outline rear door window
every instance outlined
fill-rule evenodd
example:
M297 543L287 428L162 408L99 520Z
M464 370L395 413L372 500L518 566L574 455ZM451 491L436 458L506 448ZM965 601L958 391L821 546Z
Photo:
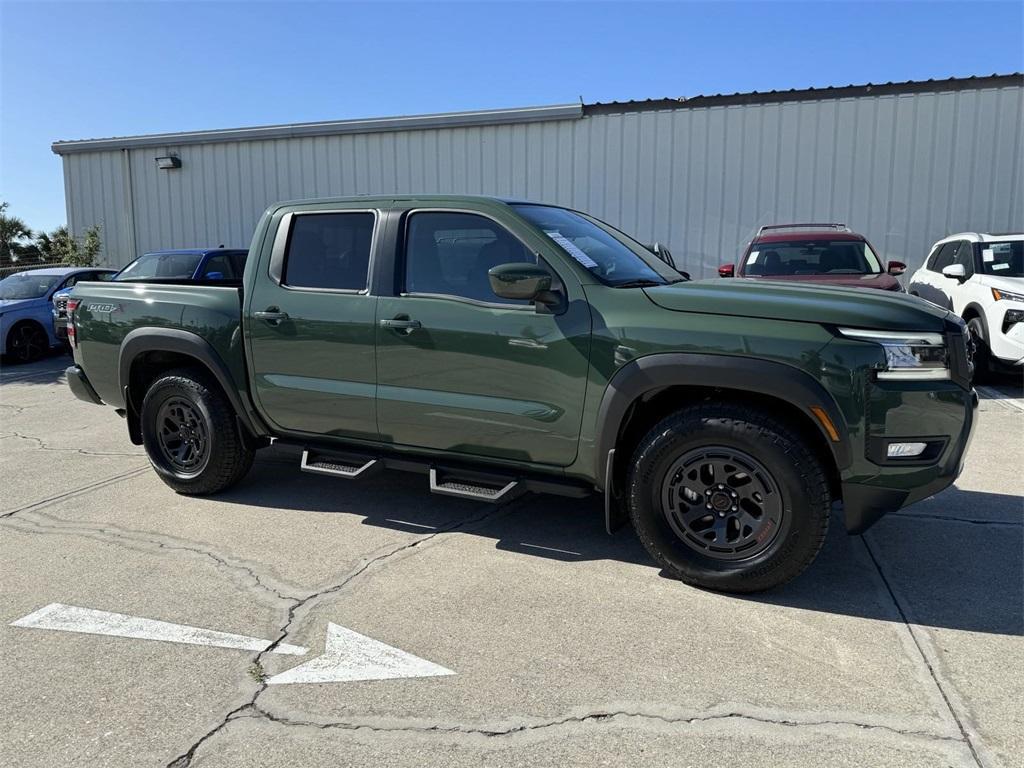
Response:
M366 289L375 218L372 212L351 212L304 214L294 216L284 262L283 284L290 287L335 290L358 291Z

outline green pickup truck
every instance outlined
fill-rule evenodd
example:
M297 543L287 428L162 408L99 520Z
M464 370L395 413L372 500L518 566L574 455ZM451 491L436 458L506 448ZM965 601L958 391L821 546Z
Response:
M301 470L354 481L386 468L424 472L434 493L500 504L528 491L578 496L602 493L609 533L628 522L665 573L689 583L722 591L753 592L786 582L807 567L822 546L834 502L840 502L847 531L862 533L883 514L937 493L958 476L972 431L977 404L962 320L941 308L905 295L757 280L690 281L646 247L604 222L568 208L483 197L398 195L280 203L268 209L257 226L241 285L167 282L78 284L69 304L75 365L68 369L69 385L78 398L115 407L165 483L184 495L223 492L246 475L256 450L276 440L302 447Z

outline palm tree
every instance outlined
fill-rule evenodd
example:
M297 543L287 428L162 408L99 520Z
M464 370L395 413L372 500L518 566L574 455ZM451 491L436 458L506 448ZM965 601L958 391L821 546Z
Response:
M13 261L17 260L16 249L21 250L24 245L23 240L27 240L32 238L33 233L20 218L5 214L8 207L8 202L0 202L0 259L9 259Z

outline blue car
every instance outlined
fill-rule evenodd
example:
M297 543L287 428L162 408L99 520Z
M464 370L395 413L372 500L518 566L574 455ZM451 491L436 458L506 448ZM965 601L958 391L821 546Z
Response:
M248 250L227 248L212 249L192 249L159 251L144 254L132 262L114 277L114 281L144 281L148 282L192 280L199 281L241 281Z
M78 282L110 279L115 270L92 267L58 267L32 270L13 274L0 281L0 354L15 362L31 362L38 359L53 347L58 346L63 342L56 335L53 328L52 299L58 291L68 288Z

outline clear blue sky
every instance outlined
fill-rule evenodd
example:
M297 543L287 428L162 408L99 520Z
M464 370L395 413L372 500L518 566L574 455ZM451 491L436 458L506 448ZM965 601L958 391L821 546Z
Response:
M191 3L179 2L57 3L0 1L0 194L31 227L51 229L65 221L61 164L48 147L55 140L291 122L573 102L581 97L585 102L1004 73L1024 70L1024 15L1022 2L860 2L496 3Z

